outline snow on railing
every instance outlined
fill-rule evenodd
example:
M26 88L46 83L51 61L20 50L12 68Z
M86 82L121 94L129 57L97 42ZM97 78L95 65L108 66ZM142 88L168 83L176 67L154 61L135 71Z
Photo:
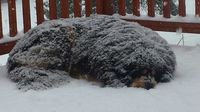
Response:
M145 16L140 14L140 0L133 0L133 14L126 14L125 7L125 0L118 0L120 1L119 10L119 14L120 14L122 19L129 21L137 22L142 25L150 28L157 31L163 31L176 32L176 31L181 29L182 32L189 33L200 33L200 17L199 19L200 11L200 0L195 0L195 15L186 15L186 4L185 0L178 0L178 14L180 15L175 16L171 16L171 5L172 0L163 0L163 15L155 15L155 0L147 0L147 15Z
M154 30L163 31L169 31L176 32L177 28L183 32L196 33L200 33L200 23L199 19L200 11L200 0L195 0L195 14L193 17L186 15L186 0L178 0L179 6L178 4L179 16L171 16L170 5L171 0L163 0L163 17L155 15L155 0L147 0L147 16L141 15L140 4L141 0L132 0L131 5L132 3L132 15L127 15L126 10L126 0L118 0L118 7L119 11L118 12L121 18L128 21L132 21L137 22L142 25L150 28ZM17 29L16 6L16 0L8 0L9 32L9 36L14 38L16 39L7 39L3 38L8 36L5 36L3 27L2 26L2 8L0 4L0 55L3 54L8 53L12 48L18 38L16 38L19 33L19 29ZM91 5L95 3L95 13L100 14L110 15L114 14L113 0L74 0L73 1L74 17L82 17L82 10L83 4L82 6L83 1L84 1L85 16L87 17L92 14L92 10L94 6ZM22 0L23 24L23 33L27 32L31 27L31 21L30 0ZM41 24L45 20L44 15L44 5L43 0L35 0L36 5L35 10L36 8L36 21L37 25ZM70 17L70 0L60 0L61 4L61 17L66 18ZM50 12L49 15L51 20L59 18L57 17L56 0L49 0L49 8ZM1 0L0 3L1 5Z

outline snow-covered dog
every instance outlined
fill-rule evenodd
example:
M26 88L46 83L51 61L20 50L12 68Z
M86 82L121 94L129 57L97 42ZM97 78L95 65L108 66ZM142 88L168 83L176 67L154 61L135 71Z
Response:
M10 79L18 83L18 88L35 89L53 87L70 80L70 76L76 78L81 78L101 82L104 86L119 87L127 86L140 87L148 89L153 88L158 82L168 82L173 78L176 64L175 56L172 50L169 46L167 42L156 33L149 29L141 26L135 23L131 23L123 21L116 17L108 16L94 16L87 18L77 18L48 21L32 29L24 35L11 52L7 64Z

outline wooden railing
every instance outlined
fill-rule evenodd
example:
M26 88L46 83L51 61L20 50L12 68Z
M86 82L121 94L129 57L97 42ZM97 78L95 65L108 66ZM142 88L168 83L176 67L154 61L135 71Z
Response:
M133 6L132 11L132 16L128 15L126 15L126 0L118 0L119 4L118 3L119 10L118 12L121 18L128 21L132 21L137 22L142 25L158 31L168 31L175 32L176 30L181 28L182 32L195 33L200 33L200 21L194 21L200 19L199 17L200 13L200 0L195 0L195 14L194 16L195 20L193 21L187 21L188 16L186 14L186 7L185 0L178 0L179 2L179 16L173 17L173 19L170 18L172 18L170 12L170 4L171 0L163 0L163 17L162 19L158 18L155 14L155 0L147 0L147 16L141 16L140 7L140 0L133 0L132 5ZM114 1L112 0L85 0L85 13L86 17L90 16L92 13L92 2L95 1L96 5L96 13L99 14L111 15L114 14L112 2ZM15 0L8 0L9 24L9 33L10 37L15 37L18 33L17 25L16 10L16 5ZM30 0L22 0L23 20L23 28L25 34L31 28L30 5ZM2 14L1 5L0 5L0 55L5 54L10 52L10 51L13 47L15 45L16 41L12 41L4 43L1 42L2 39L3 41L3 35L4 35L3 31L2 22ZM44 20L45 22L44 15L44 9L43 0L36 0L36 8L37 24L41 24ZM62 18L66 18L70 17L69 6L69 0L61 0L61 16ZM50 18L51 20L59 18L57 17L56 6L56 0L49 0L50 12ZM83 0L73 0L74 8L74 17L80 17L82 16L81 7L81 1ZM179 20L181 17L181 21ZM1 4L1 0L0 3Z

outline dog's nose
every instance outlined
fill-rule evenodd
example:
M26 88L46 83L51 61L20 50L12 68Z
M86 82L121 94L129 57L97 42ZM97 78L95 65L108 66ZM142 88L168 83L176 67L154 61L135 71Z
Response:
M154 87L154 84L150 83L151 82L146 82L145 85L145 89L149 90L150 89Z

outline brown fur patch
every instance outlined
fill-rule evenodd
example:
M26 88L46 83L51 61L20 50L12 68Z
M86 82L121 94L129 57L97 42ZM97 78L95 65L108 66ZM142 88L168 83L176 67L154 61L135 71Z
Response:
M99 82L95 76L96 75L92 75L85 73L84 73L78 69L77 69L73 67L71 71L70 75L72 78L85 80L93 82Z
M134 79L130 85L130 87L144 88L145 88L145 83L148 83L146 82L153 84L155 86L157 83L153 77L151 77L151 80L146 80L146 76L141 76L141 77Z
M85 80L93 82L98 82L96 78L91 76L92 75L84 74L79 74L75 77L73 78Z

